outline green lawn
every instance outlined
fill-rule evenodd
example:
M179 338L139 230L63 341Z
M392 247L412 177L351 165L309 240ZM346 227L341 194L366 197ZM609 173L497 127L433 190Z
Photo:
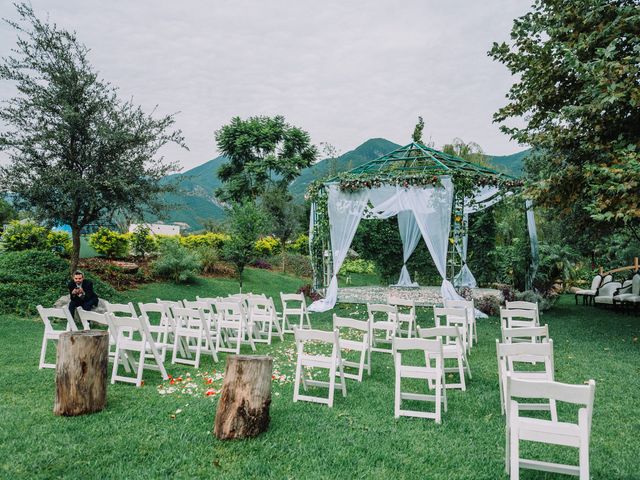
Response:
M292 403L292 338L257 347L259 353L272 352L276 368L286 378L274 382L270 430L254 440L220 442L211 433L218 396L206 397L200 375L212 377L224 367L224 353L218 365L206 358L199 372L190 367L167 365L170 375L194 378L192 394L177 392L160 394L157 387L162 383L159 374L145 371L145 385L139 389L122 383L108 388L108 406L102 413L74 418L61 418L53 416L54 371L37 369L43 326L37 318L0 317L0 420L0 478L279 478L440 478L444 479L503 478L504 421L500 413L494 340L500 333L497 319L479 320L479 346L472 350L470 360L473 376L466 392L449 391L449 408L440 426L427 419L393 418L393 370L390 355L373 355L373 373L360 384L349 380L347 398L337 394L334 408L304 402ZM640 344L640 318L576 305L568 295L543 317L554 340L557 380L576 384L592 378L597 382L591 446L591 469L593 478L640 478ZM237 291L237 283L224 280L203 280L194 286L149 285L128 294L132 301L152 301L157 297L177 299L219 295ZM260 270L249 270L245 290L276 296L280 290L293 292L305 281ZM367 312L362 306L337 307L337 312L363 318ZM551 449L551 460L559 461L577 458L573 451ZM313 325L328 330L331 315L312 315ZM427 310L419 309L419 323L426 326L433 322ZM523 471L522 478L566 478ZM536 453L548 453L549 449L535 449Z

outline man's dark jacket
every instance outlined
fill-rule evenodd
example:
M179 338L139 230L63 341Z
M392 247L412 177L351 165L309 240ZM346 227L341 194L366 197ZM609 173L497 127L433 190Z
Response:
M82 298L71 293L76 288L76 284L73 280L68 283L68 287L71 300L77 303L82 303L87 302L91 300L97 300L97 296L94 291L92 281L85 279L82 282L81 286L85 294Z

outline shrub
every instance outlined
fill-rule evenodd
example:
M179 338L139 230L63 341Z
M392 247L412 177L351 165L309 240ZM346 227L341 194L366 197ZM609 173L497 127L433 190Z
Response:
M104 227L100 227L97 232L89 236L89 244L98 254L110 258L124 257L128 254L129 248L129 234L123 234L116 232Z
M375 271L375 265L372 261L368 261L363 259L351 259L353 260L346 259L340 269L340 273L345 274L353 273L364 274L373 274Z
M34 222L21 222L14 219L7 227L4 231L1 237L3 248L7 251L20 251L32 249L43 250L47 249L47 228L39 225Z
M291 252L296 253L303 255L309 255L309 239L308 235L304 234L300 234L292 243L288 245L288 248Z
M165 242L161 247L159 253L159 257L153 264L152 268L155 275L162 279L166 279L178 283L190 283L195 281L197 272L201 269L201 261L198 254L189 250L178 243L170 242Z
M261 259L256 259L258 260L252 261L250 265L255 268L262 269L270 270L273 268L271 264L265 260Z
M305 297L311 299L309 300L314 301L314 302L323 298L318 292L314 290L311 284L307 284L298 288L297 292L295 293L303 293Z
M255 251L261 255L270 256L274 254L278 249L280 244L278 240L272 236L267 236L261 238L255 242Z
M225 243L230 240L230 236L224 233L217 233L210 232L202 234L195 234L186 236L178 237L180 244L190 249L194 249L195 250L206 247L220 250L224 247Z
M313 273L311 261L308 256L293 254L287 254L286 261L286 273L297 277L306 278L313 278ZM274 264L281 265L282 261L281 254L273 257Z
M499 298L493 295L485 295L475 300L475 306L477 309L490 316L498 316L500 312L500 307L501 303Z
M71 253L73 247L72 242L70 235L66 232L62 231L56 231L52 230L47 233L46 241L47 249L62 255L67 255Z
M530 290L522 292L516 292L515 299L521 301L533 302L538 304L540 311L544 311L550 309L555 303L558 297L558 296L555 292L551 291L544 295L533 291Z
M220 253L218 249L204 246L197 249L197 252L200 258L201 264L201 272L206 275L210 275L225 276L225 275L232 276L234 273L233 267L222 261L221 262Z
M7 251L42 250L52 251L62 255L67 254L71 251L72 247L71 237L68 233L61 231L53 231L32 221L24 222L20 222L16 220L11 222L0 238L0 242L3 248Z
M17 252L6 252L0 255L0 314L6 314L31 315L36 314L36 305L40 304L46 307L51 307L59 297L69 294L66 285L70 278L69 273L69 263L52 252L32 250ZM93 281L95 290L99 297L111 301L119 301L120 297L111 286L97 278L87 274L87 278Z
M136 230L130 235L130 244L133 255L143 258L149 254L157 251L157 242L151 233L149 228L145 226L138 226Z

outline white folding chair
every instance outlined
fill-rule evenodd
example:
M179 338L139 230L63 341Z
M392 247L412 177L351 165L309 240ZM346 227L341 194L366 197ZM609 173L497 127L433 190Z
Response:
M553 340L542 343L499 343L496 338L496 347L498 363L499 384L501 399L501 410L504 415L508 403L506 385L508 373L513 379L535 381L554 381ZM550 411L551 418L557 422L557 413L555 401L551 399L550 403L539 403L521 404L520 409Z
M478 340L477 333L477 325L475 313L475 308L473 300L450 300L444 299L444 306L448 308L464 308L467 313L467 317L469 326L468 339L470 343L470 347L472 347L474 342L477 344Z
M331 331L332 332L308 329L299 329L294 325L294 335L297 351L296 369L293 401L297 402L299 400L325 404L332 408L334 400L334 391L337 387L342 391L343 397L347 396L346 384L341 353L339 334L337 330ZM307 378L304 369L329 369L328 381L315 380ZM301 382L306 393L308 386L328 388L328 398L314 396L307 394L300 394L300 386ZM331 354L316 353L318 344L323 344L326 348L331 347ZM305 349L310 344L314 344L314 352ZM336 377L340 379L336 383Z
M373 352L380 352L393 354L392 344L398 328L398 320L397 309L395 306L383 304L367 304L369 327L369 334L370 350ZM386 348L382 345L389 345ZM382 332L382 336L377 335Z
M178 363L189 365L199 368L202 353L211 354L214 362L218 362L218 357L216 352L215 343L212 338L206 314L200 309L174 307L172 312L175 323L174 342L172 356L172 364ZM186 351L195 353L195 358L191 359L190 355L183 355L179 348L180 342L184 342Z
M252 295L247 299L248 311L247 309L248 320L253 327L254 342L271 344L273 329L275 328L277 334L283 342L284 338L283 334L273 301L273 300L264 296Z
M285 294L281 292L280 295L282 306L282 326L284 333L293 333L292 326L296 326L300 329L307 328L312 329L311 325L304 294ZM290 317L292 317L292 321L290 321Z
M416 306L414 300L410 300L398 298L389 298L388 304L396 307L397 312L398 326L396 333L399 337L404 333L409 339L414 335L416 324ZM403 328L403 324L407 325L406 329Z
M78 329L68 309L69 308L45 308L38 304L37 310L45 326L42 343L39 365L39 369L48 368L56 368L56 363L45 363L47 347L49 341L58 342L60 334L69 331L77 331ZM64 320L63 324L60 329L54 328L55 320L53 323L51 319L59 319Z
M348 373L344 373L344 378L354 379L361 383L365 367L369 375L371 374L371 354L368 335L369 335L369 321L357 320L338 316L334 313L333 318L333 328L339 332L341 353L342 357L342 365L346 368L354 368L358 369L358 374ZM345 358L345 350L359 352L361 357L358 362L353 361ZM354 333L360 336L360 340L350 338Z
M395 367L395 396L394 417L406 416L435 419L436 423L441 423L441 408L444 403L444 411L447 411L446 385L442 347L440 340L431 340L419 338L405 338L395 337L393 343L393 352ZM435 389L434 395L409 392L402 391L401 384L403 378L425 380L429 391ZM435 412L402 409L402 400L407 400L431 402L435 402ZM425 365L419 365L403 363L403 355L406 360L409 351L415 351L424 357Z
M524 342L535 343L548 342L549 340L548 326L546 324L539 327L520 327L508 328L504 327L501 329L502 333L502 343L520 343Z
M216 351L229 352L239 354L242 343L248 343L255 352L255 345L252 334L253 326L249 322L243 304L239 301L225 299L217 303L218 316L216 338Z
M538 315L535 310L512 309L502 308L500 309L501 327L506 328L531 327L539 327Z
M434 306L433 308L435 324L436 327L445 326L456 326L460 328L462 344L467 354L469 354L471 349L469 334L470 330L469 323L469 317L465 308L457 307L440 307Z
M465 371L470 380L472 377L469 364L462 341L462 335L458 326L443 326L443 327L423 328L418 327L418 337L428 339L436 339L440 340L443 346L443 367L445 373L457 373L459 377L459 382L455 383L447 382L446 388L459 388L466 392ZM446 367L447 360L456 360L456 367Z
M535 319L538 326L540 323L539 306L537 302L517 301L505 301L505 309L516 310L530 310L535 312Z
M162 358L157 348L144 317L117 316L112 313L107 313L106 317L109 324L109 328L116 332L116 346L112 370L111 383L118 381L129 383L134 383L137 387L141 387L144 368L160 371L163 380L167 380L168 376L164 366ZM119 363L128 361L137 370L135 378L118 374ZM156 364L147 363L152 359ZM136 362L134 354L139 355ZM129 371L125 364L125 371Z
M511 479L518 479L521 468L579 476L581 480L589 480L589 447L595 390L595 381L590 379L587 385L572 385L549 381L534 382L508 377L507 384L509 406L507 410L506 449L505 464ZM579 409L577 423L526 417L521 415L521 398L563 402L583 406ZM577 448L579 452L579 462L578 466L521 458L520 455L520 440Z
M92 311L85 310L81 307L77 307L76 311L85 331L91 329L90 322L104 326L108 326L106 317L104 313L99 313Z
M217 330L217 326L216 326L218 317L217 310L216 306L210 302L201 300L190 301L184 298L183 303L186 308L201 310L204 314L205 318L210 335L215 342L215 337Z
M149 330L164 362L167 350L173 350L174 344L175 324L172 316L169 312L170 309L165 305L157 303L138 303L138 308L144 318L149 326Z

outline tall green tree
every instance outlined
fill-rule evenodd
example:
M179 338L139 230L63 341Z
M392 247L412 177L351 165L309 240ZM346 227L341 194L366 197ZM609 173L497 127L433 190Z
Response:
M424 144L422 136L425 125L424 121L422 117L423 116L418 116L418 121L415 127L414 126L414 131L412 135L412 142L420 144Z
M0 120L6 127L0 133L0 148L9 151L10 164L0 169L0 188L12 193L18 206L28 209L39 219L71 226L73 246L71 269L75 269L79 259L81 229L88 224L109 218L119 211L129 213L160 212L159 194L171 188L158 182L177 166L156 155L167 143L175 143L186 148L181 131L171 129L175 122L173 114L155 119L130 102L118 99L116 89L100 78L89 63L87 47L79 42L75 34L38 19L29 5L18 4L19 21L6 21L17 32L18 40L12 55L4 59L0 67L0 79L15 82L18 94L4 102L0 110Z
M286 244L297 232L299 228L300 213L301 207L293 203L292 197L284 186L276 186L267 190L262 197L262 206L269 220L271 233L279 240L282 259L281 266L283 274L286 269Z
M317 148L311 144L308 133L297 127L287 124L282 116L269 117L265 116L255 116L245 120L235 116L229 124L224 126L215 133L218 150L229 159L218 169L218 176L223 183L222 187L217 190L216 195L224 202L241 202L247 200L256 200L271 185L287 186L300 174L302 169L311 165L317 159Z
M632 230L639 240L640 214L640 85L640 14L637 0L536 0L530 12L514 21L510 42L494 43L488 55L504 64L518 80L507 93L508 103L494 114L494 121L503 123L501 129L518 142L536 147L537 157L528 164L530 178L528 191L538 204L552 209L558 217L572 222L575 229L588 228L605 221L609 228L623 226ZM523 126L508 126L506 121L524 119Z
M230 241L226 242L223 248L223 255L225 259L234 264L241 289L243 285L243 273L246 266L256 259L255 243L266 230L267 224L264 214L254 202L248 201L241 203L235 203L228 209Z

